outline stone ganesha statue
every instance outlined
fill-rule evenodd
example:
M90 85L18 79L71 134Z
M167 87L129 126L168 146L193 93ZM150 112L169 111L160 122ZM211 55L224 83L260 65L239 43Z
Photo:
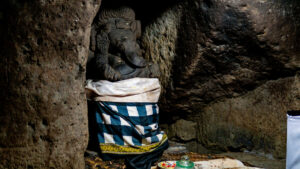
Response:
M135 20L135 14L133 10L127 7L123 7L116 10L103 10L99 15L92 28L89 62L92 62L93 66L93 70L94 78L115 81L136 77L159 77L159 70L158 65L148 62L142 57L142 52L136 39L141 36L141 25L139 20Z

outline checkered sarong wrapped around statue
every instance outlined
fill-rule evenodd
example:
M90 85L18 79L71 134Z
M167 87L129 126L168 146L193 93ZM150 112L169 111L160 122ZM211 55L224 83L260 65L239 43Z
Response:
M111 82L103 80L95 82L88 81L86 87L88 98L96 102L95 116L97 127L97 137L102 154L114 154L118 155L135 154L140 154L153 151L157 149L167 142L167 136L158 128L159 114L159 109L157 103L160 93L160 85L158 79L152 78L135 78L116 82Z

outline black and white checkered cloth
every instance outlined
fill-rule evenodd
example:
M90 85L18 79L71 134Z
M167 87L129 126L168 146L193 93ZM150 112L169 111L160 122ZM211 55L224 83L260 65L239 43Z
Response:
M140 146L147 145L159 142L163 139L164 132L159 130L158 126L159 116L159 111L158 107L156 103L124 103L102 102L98 102L97 105L96 120L99 127L98 138L100 143L110 143L120 145Z

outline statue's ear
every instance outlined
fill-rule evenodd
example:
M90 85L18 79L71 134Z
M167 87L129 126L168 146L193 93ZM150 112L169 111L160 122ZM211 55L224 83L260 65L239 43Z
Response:
M134 21L131 25L131 30L135 33L136 37L136 38L140 38L141 36L141 22L138 20Z
M96 37L96 46L98 50L101 54L107 54L108 52L110 41L106 32L105 32L102 31L98 33Z

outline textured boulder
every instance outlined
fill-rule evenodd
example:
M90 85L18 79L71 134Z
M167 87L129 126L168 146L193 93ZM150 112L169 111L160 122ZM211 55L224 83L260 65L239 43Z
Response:
M198 122L201 127L201 133L198 138L199 142L202 142L211 147L216 146L224 149L228 148L230 150L265 150L266 153L271 153L277 157L284 158L286 139L286 114L287 110L295 110L300 108L300 77L293 77L291 78L284 78L276 80L271 80L252 91L240 97L224 99L223 101L213 103L203 109L203 116L205 118Z
M198 122L198 143L207 147L237 151L250 150L260 150L274 155L280 158L284 157L285 152L284 148L285 144L286 126L285 114L287 110L299 109L299 83L297 74L300 68L300 34L299 30L300 24L300 5L299 1L229 0L191 0L178 3L170 8L151 24L145 28L143 44L146 56L161 65L161 70L163 74L161 78L165 93L161 100L162 121L166 123L174 123L181 118ZM294 89L289 89L289 85L294 86ZM281 95L283 99L277 99ZM270 93L268 88L273 89Z
M88 51L91 23L100 5L100 0L77 1L55 0L53 1L14 1L4 2L1 6L0 21L2 26L0 32L1 42L0 83L1 88L0 105L0 168L84 168L84 161L83 154L87 145L88 137L86 97L84 91L85 67Z
M196 139L196 133L197 135L196 128L197 123L193 122L194 121L189 121L181 119L177 121L175 122L177 123L172 124L169 129L168 132L168 136L173 137L175 137L181 141L185 141L183 142L194 140L192 139Z

